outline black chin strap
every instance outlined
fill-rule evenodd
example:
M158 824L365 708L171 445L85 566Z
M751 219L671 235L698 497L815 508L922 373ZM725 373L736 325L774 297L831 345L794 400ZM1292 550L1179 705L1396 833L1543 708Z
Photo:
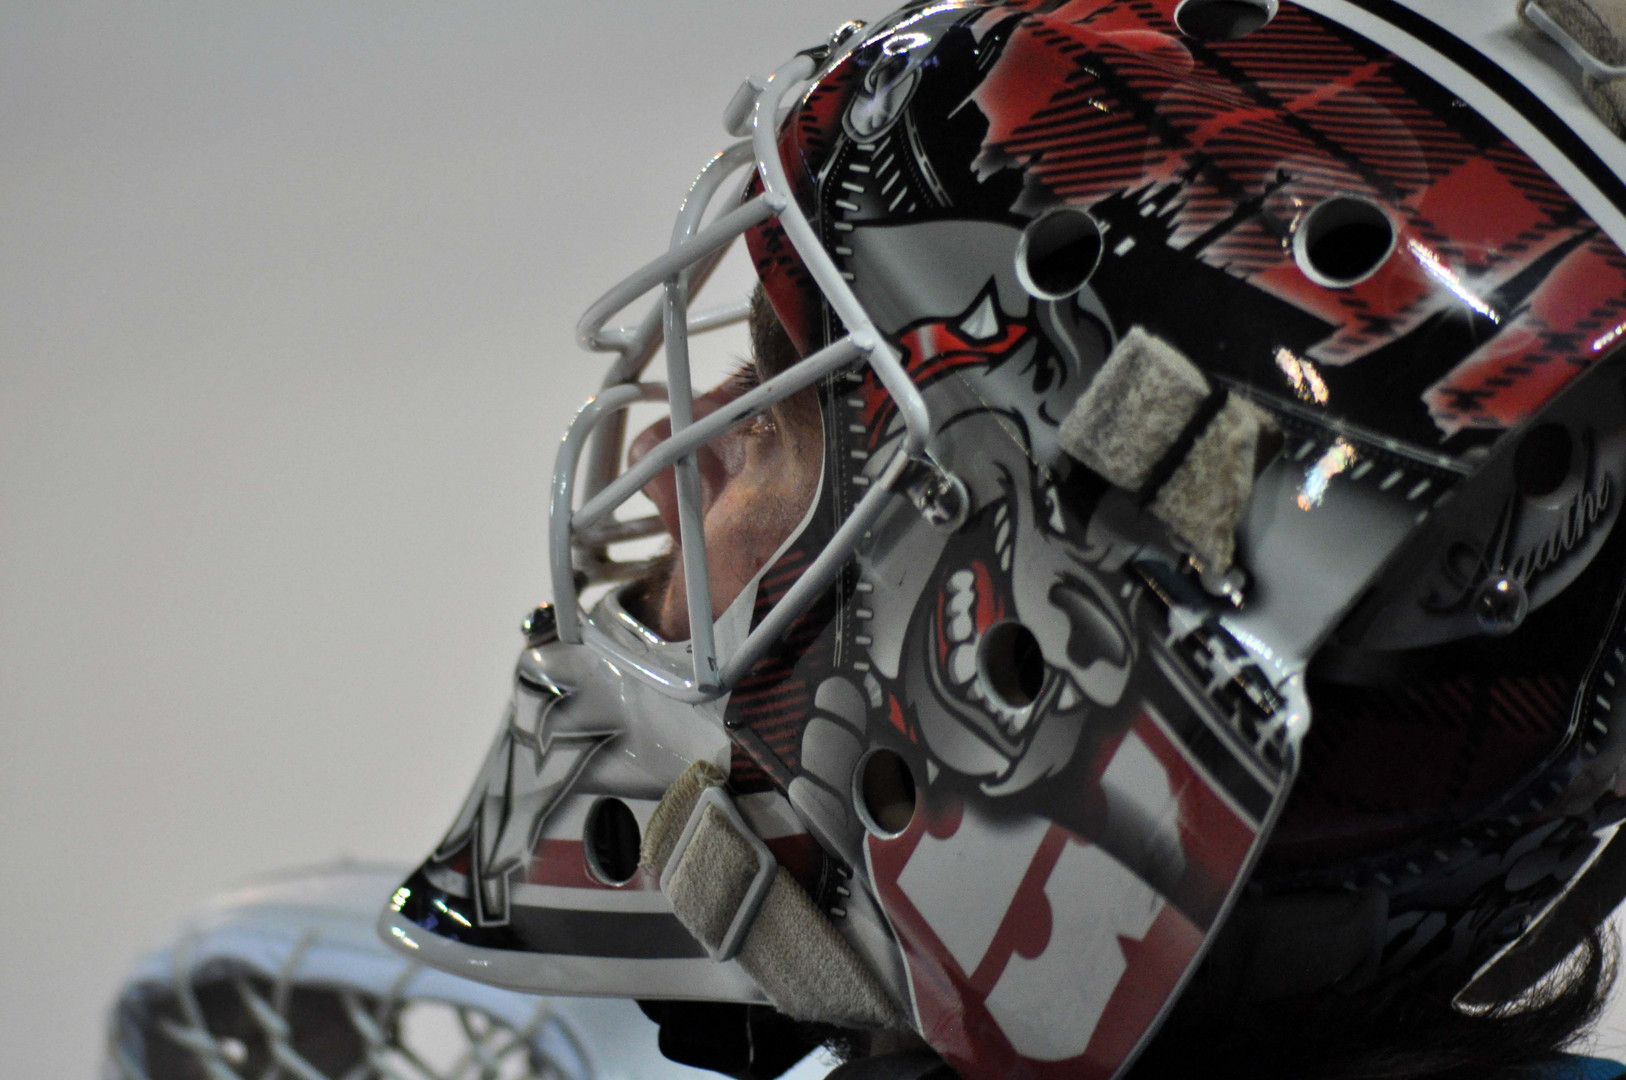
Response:
M775 1080L823 1043L840 1034L837 1029L793 1021L765 1005L667 1001L639 1001L640 1009L660 1026L659 1049L668 1060L742 1080ZM825 1080L958 1080L957 1074L934 1053L924 1048L853 1059L830 1072Z
M676 1063L715 1072L740 1080L775 1080L823 1042L827 1031L791 1020L768 1006L726 1003L668 1001L638 1001L643 1013L660 1026L658 1045L663 1056Z
M840 1066L827 1075L826 1080L958 1080L958 1075L936 1054L923 1050L911 1050L850 1061Z

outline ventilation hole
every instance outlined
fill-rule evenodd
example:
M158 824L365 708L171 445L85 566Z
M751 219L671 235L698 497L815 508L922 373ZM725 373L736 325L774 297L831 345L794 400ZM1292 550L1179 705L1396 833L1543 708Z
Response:
M884 748L877 748L869 753L860 764L856 777L857 791L856 803L861 821L872 832L885 837L895 837L907 829L915 814L917 793L913 776L903 758L897 752Z
M1332 288L1348 287L1368 278L1382 265L1395 246L1395 228L1383 209L1367 199L1349 196L1335 196L1322 201L1306 213L1295 231L1293 245L1295 259L1305 275L1318 284Z
M1176 7L1174 18L1177 28L1186 36L1206 42L1232 41L1247 36L1269 23L1275 17L1278 7L1277 0L1184 0Z
M978 675L985 690L999 703L1011 709L1025 708L1037 699L1043 687L1046 666L1038 640L1028 628L1018 622L1006 621L994 624L983 634L978 651Z
M1513 464L1515 482L1520 494L1533 499L1551 495L1565 485L1570 476L1573 457L1571 440L1568 432L1561 424L1545 423L1534 428L1522 438L1515 452Z
M1016 254L1016 270L1023 287L1035 297L1048 300L1062 299L1075 293L1090 279L1100 260L1103 245L1099 226L1087 212L1073 207L1059 207L1046 212L1028 224L1019 241Z
M584 839L584 851L589 871L598 879L610 885L622 885L631 879L638 869L641 838L638 822L629 807L621 800L613 797L599 800L589 812Z

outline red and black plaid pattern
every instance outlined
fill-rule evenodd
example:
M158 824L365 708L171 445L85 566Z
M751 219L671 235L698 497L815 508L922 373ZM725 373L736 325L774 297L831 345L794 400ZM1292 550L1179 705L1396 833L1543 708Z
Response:
M1329 366L1351 365L1416 328L1450 301L1444 289L1475 297L1496 313L1500 330L1469 354L1439 357L1424 399L1443 437L1466 428L1507 428L1532 413L1613 345L1626 318L1626 260L1543 170L1474 112L1404 61L1310 12L1285 3L1270 25L1236 42L1204 43L1180 36L1172 23L1176 0L1079 0L1060 4L1018 1L986 16L991 21L1013 8L1046 16L1018 27L975 99L990 121L987 149L1012 158L1067 201L1087 203L1139 183L1180 183L1183 201L1172 246L1204 245L1203 258L1333 323L1338 329L1310 357ZM1290 229L1303 209L1330 194L1365 195L1400 217L1400 251L1376 275L1353 287L1327 290L1309 282L1286 250ZM1532 291L1496 308L1518 277L1555 252L1561 256ZM1259 212L1227 228L1239 205L1261 199Z
M1390 688L1311 686L1316 727L1305 745L1301 774L1284 817L1272 840L1272 858L1287 864L1320 863L1367 855L1422 838L1451 832L1497 807L1533 770L1566 743L1575 680L1559 675L1524 674L1487 678L1477 673L1420 679Z

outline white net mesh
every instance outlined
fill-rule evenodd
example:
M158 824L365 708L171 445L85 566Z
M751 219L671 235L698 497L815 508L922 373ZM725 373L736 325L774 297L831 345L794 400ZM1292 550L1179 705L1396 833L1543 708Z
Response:
M378 997L347 989L299 984L296 971L274 981L248 975L215 972L169 995L147 991L139 1003L129 1002L108 1052L113 1075L121 1080L394 1080L584 1080L577 1065L556 1060L547 1044L573 1038L543 999L535 1001L525 1022L517 1025L474 1006L412 998L406 993L418 968L411 966L395 991Z
M504 990L431 969L384 946L375 927L379 912L406 872L396 867L341 865L275 876L216 900L192 915L174 941L143 959L126 981L110 1013L102 1080L717 1080L717 1075L674 1063L660 1054L657 1028L632 1001L597 998L547 998ZM834 1061L814 1052L780 1080L822 1080Z
M340 867L281 879L217 903L192 922L174 944L148 958L126 984L111 1014L103 1080L600 1080L578 1031L586 1023L623 1025L609 1002L576 1017L561 1002L482 986L436 972L390 953L375 936L373 917L399 871Z

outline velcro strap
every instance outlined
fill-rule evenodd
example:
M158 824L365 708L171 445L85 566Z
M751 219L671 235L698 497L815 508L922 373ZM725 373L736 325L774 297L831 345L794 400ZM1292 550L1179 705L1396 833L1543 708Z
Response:
M724 775L710 763L696 762L665 794L646 829L640 860L645 871L655 876L679 920L716 961L737 961L781 1012L795 1019L866 1028L907 1028L907 1021L879 980L832 923L745 822L723 788Z
M778 865L765 843L748 828L721 787L708 786L701 794L660 875L661 887L676 908L695 913L696 921L686 925L717 962L735 959L775 880Z
M1250 497L1261 449L1274 430L1268 414L1242 397L1212 386L1201 370L1176 348L1136 326L1125 335L1059 427L1060 444L1065 451L1116 486L1133 493L1206 567L1223 574L1234 559L1235 533Z
M1626 135L1626 0L1518 0L1516 9L1520 18L1561 46L1582 69L1584 95L1590 107L1619 135Z

